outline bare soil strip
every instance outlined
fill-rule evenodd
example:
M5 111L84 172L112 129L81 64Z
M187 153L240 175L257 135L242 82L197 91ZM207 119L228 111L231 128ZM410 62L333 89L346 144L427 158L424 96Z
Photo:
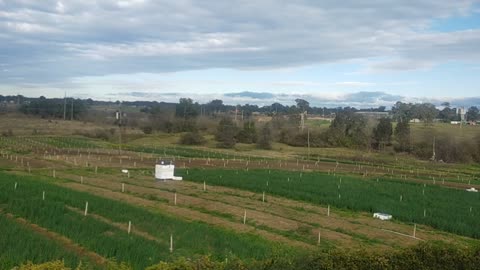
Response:
M257 234L269 240L276 242L281 242L291 246L305 248L310 248L314 246L302 242L293 240L283 236L268 232L268 231L258 229L248 224L237 223L226 220L207 214L189 209L164 204L137 197L129 194L112 191L107 189L70 182L62 184L60 185L80 191L88 192L95 195L136 205L152 209L157 209L172 215L173 216L178 216L186 220L199 221L205 222L205 223L235 230L235 231L249 233Z
M352 235L357 236L364 236L378 241L374 244L380 248L388 246L402 246L414 244L418 241L410 237L402 237L412 233L412 226L376 220L365 214L360 214L350 217L346 217L341 214L335 214L333 208L330 217L326 217L326 208L276 197L268 196L268 202L263 203L258 195L250 192L218 187L209 187L208 192L203 192L198 184L187 182L174 182L156 183L152 181L144 181L140 179L128 179L136 184L134 185L126 184L126 189L133 197L149 198L145 195L154 195L166 200L162 203L173 206L173 192L164 189L168 187L177 191L177 208L188 207L200 208L232 215L239 223L246 208L248 213L248 218L259 224L278 230L294 231L300 228L311 228L311 238L315 239L318 230L322 230L322 238L332 240L343 246L355 246L365 244L357 239L352 239ZM121 182L126 178L120 178L110 175L98 175L97 178L84 177L84 183L117 192L121 192ZM422 225L422 230L418 227L417 235L430 239L450 241L450 237L443 237L428 231L428 227ZM72 175L61 175L65 178L71 178Z
M102 222L113 226L117 228L126 232L128 232L128 224L124 224L115 222L111 220L97 214L89 213L89 215L88 216L98 220ZM167 244L167 241L163 241L155 237L148 233L135 228L134 224L132 224L131 233L146 239L149 240L154 241L161 244ZM66 206L67 209L76 213L80 214L84 214L83 210L68 206Z

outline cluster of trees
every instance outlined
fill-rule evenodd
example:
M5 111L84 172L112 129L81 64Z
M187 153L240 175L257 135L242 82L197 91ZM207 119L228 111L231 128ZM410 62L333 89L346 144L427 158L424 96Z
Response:
M410 127L410 120L417 118L421 120L427 125L438 119L446 122L460 119L456 108L452 108L449 103L443 103L443 109L439 110L432 104L427 103L417 104L398 102L392 107L390 116L374 121L357 112L362 111L385 112L385 106L360 110L348 107L330 108L311 107L308 101L296 98L295 104L290 106L277 103L261 107L249 104L238 106L225 105L222 100L217 99L201 105L189 98L181 98L178 103L153 102L147 101L123 102L121 106L141 106L141 111L131 117L126 125L131 126L135 123L147 134L157 131L170 132L184 132L179 142L183 144L198 145L207 142L202 134L213 134L218 143L217 147L232 148L237 143L256 144L258 148L270 149L274 141L294 146L329 147L342 147L368 149L393 149L398 152L408 152L423 158L430 158L432 151L432 142L422 140L413 142ZM90 105L115 104L121 105L119 101L113 103L93 100L68 99L65 107L65 99L28 98L21 96L0 96L0 102L12 102L20 105L19 110L24 113L46 117L74 119L89 119L84 115ZM438 136L439 143L437 157L445 161L480 160L476 152L476 141L472 142L457 141L451 136ZM336 116L327 129L304 126L304 122L312 113L328 116ZM254 112L259 112L272 117L270 122L257 127L251 116ZM469 108L465 118L469 121L479 121L479 109L474 106Z
M221 148L233 148L236 143L256 144L257 148L264 149L271 149L272 138L269 124L266 124L257 132L254 121L248 121L244 122L242 129L239 129L235 123L230 119L232 118L224 117L219 122L215 138L218 142L217 146Z
M87 111L87 106L85 102L81 100L77 99L48 99L42 96L38 99L33 100L26 102L22 104L19 110L23 113L28 114L39 116L43 118L58 118L75 119L79 119L80 116Z

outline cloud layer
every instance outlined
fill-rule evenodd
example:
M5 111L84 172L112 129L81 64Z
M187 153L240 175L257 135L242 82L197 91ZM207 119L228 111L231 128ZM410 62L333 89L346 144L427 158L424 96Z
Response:
M376 72L421 69L450 61L478 61L480 57L480 30L476 29L440 33L428 30L432 20L471 14L474 1L467 0L449 1L424 0L412 1L309 1L203 1L185 0L167 1L131 0L79 1L26 0L16 1L2 0L0 7L0 80L7 83L56 82L67 81L74 77L146 72L155 73L214 68L255 69L283 68L322 63L330 63L355 60L364 63L366 72Z
M226 104L234 105L239 104L252 104L261 106L270 105L276 102L286 105L290 105L295 104L295 99L304 99L308 101L311 106L324 107L338 107L375 108L381 106L385 106L390 107L398 101L416 103L431 103L440 107L443 102L449 102L453 107L460 106L467 108L471 106L478 106L480 103L480 97L450 98L444 98L440 97L436 98L422 97L413 98L399 95L395 95L380 91L362 91L345 94L330 95L318 94L303 94L299 93L281 94L275 94L263 92L244 91L242 92L232 92L221 94L210 93L204 94L192 94L178 93L133 92L111 93L110 96L116 100L160 100L170 102L178 102L179 98L186 97L192 98L195 102L206 103L214 99L221 99Z

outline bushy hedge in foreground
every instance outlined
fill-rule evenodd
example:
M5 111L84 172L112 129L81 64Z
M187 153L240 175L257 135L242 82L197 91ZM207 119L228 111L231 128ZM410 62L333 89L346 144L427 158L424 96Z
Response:
M276 257L260 261L252 261L232 260L220 262L207 257L201 257L197 259L188 259L182 258L172 262L162 262L154 266L148 267L147 270L270 270L314 270L373 270L377 269L388 270L404 270L408 269L417 270L451 270L455 269L472 270L480 269L480 247L472 248L462 248L431 242L422 244L399 251L370 252L366 251L344 251L338 250L327 253L313 254L293 258L289 257ZM17 269L21 270L44 270L48 269L67 270L60 261L41 265L26 264ZM108 269L119 269L126 270L130 268L123 264L113 264L105 267ZM56 268L48 268L54 264Z

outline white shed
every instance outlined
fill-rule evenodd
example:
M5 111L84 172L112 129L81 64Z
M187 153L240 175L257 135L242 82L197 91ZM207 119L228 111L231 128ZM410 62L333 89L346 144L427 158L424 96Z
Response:
M392 215L383 213L374 213L373 216L375 218L377 218L381 220L390 220L392 219Z
M174 171L175 165L170 161L161 160L155 167L155 178L159 180L182 180L182 177L175 177L174 175Z

